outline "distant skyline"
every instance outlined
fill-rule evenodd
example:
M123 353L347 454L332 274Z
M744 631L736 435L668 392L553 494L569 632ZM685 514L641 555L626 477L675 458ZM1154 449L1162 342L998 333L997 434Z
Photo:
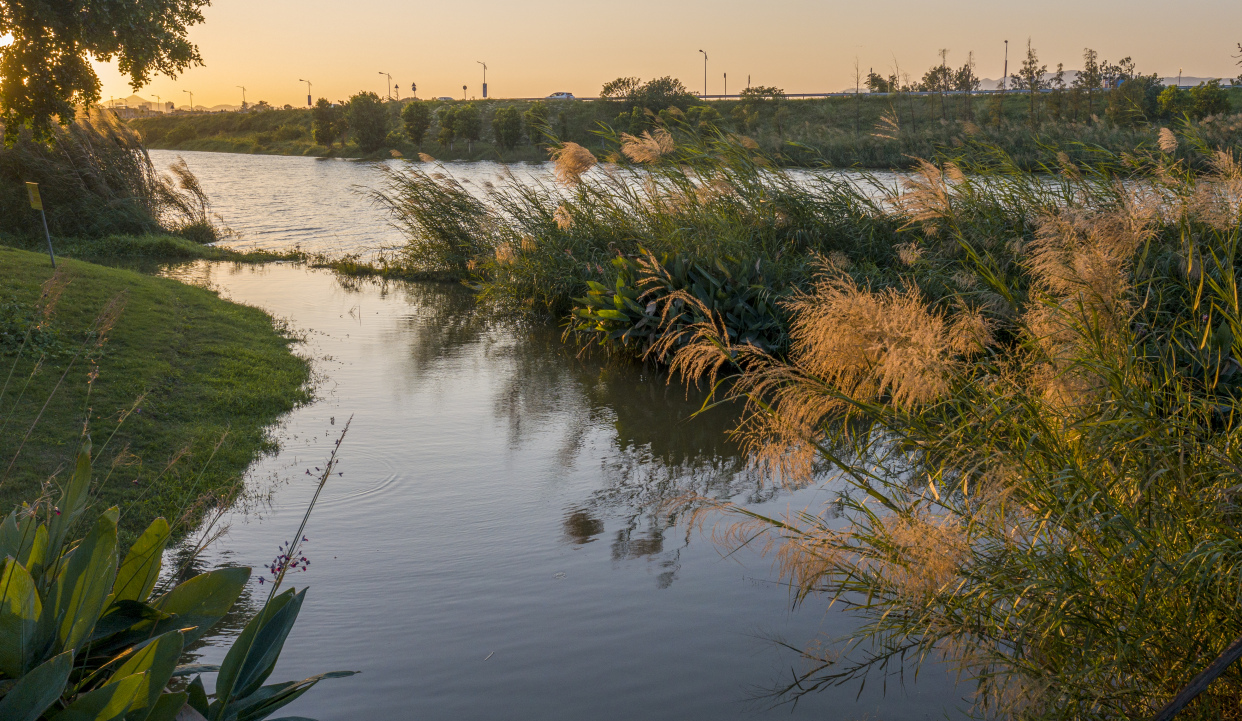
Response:
M1242 5L1224 0L1202 0L1177 6L1145 0L1090 2L1050 0L1041 4L952 0L934 5L914 0L874 0L868 3L815 3L804 0L772 0L759 12L753 3L734 0L666 2L635 0L623 7L545 0L519 4L490 0L418 5L379 0L276 2L217 0L205 10L206 22L189 30L206 63L174 80L158 77L138 93L188 106L190 89L196 105L240 104L244 84L248 101L305 106L307 78L315 98L344 99L363 89L385 95L389 72L405 99L416 81L419 97L461 96L481 97L482 61L488 64L489 97L542 97L559 90L590 98L604 82L620 76L676 76L693 92L703 91L703 49L708 53L708 93L722 93L726 71L731 94L751 84L779 86L790 92L835 92L854 85L855 57L864 77L870 68L887 76L896 66L915 80L939 60L939 48L949 48L948 63L959 67L973 49L979 76L997 78L1002 74L1004 39L1010 39L1010 72L1020 65L1029 35L1043 64L1079 69L1083 47L1092 47L1110 62L1130 55L1143 73L1234 78L1242 71L1233 57L1242 38ZM104 101L133 94L114 64L96 63Z

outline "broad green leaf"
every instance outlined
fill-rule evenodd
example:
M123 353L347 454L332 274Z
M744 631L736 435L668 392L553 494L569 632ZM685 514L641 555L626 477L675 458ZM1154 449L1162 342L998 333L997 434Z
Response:
M205 717L209 710L209 704L202 680L201 676L196 676L187 688L187 704L195 710Z
M35 657L36 649L41 646L39 629L42 605L33 580L24 567L12 559L8 559L0 579L0 665L0 671L12 678L20 678Z
M228 709L228 715L239 721L256 721L267 718L270 714L292 702L305 693L321 680L350 676L356 673L352 671L338 671L320 674L295 682L286 682L262 687L249 696L239 700ZM300 719L304 717L283 717L287 719Z
M162 555L170 535L169 523L162 517L156 519L135 542L126 556L119 569L113 591L116 600L146 601L157 580L162 564Z
M87 638L107 603L115 578L117 563L117 526L118 510L114 507L101 515L94 527L80 543L57 577L54 601L51 605L57 640L61 649L75 649Z
M145 721L175 721L182 708L186 706L188 694L184 692L178 693L165 693L161 694L145 717Z
M18 509L15 508L0 524L0 558L7 557L17 558L22 546L22 534L17 522Z
M305 590L298 595L291 589L271 599L247 624L232 645L221 665L216 682L216 701L212 703L209 719L219 721L233 698L247 695L247 686L252 693L270 673L270 668L274 663L271 645L278 642L273 654L278 657L284 639L296 618ZM285 612L292 607L292 613Z
M144 686L137 691L126 717L127 721L143 721L159 697L160 693L171 677L183 648L183 635L178 631L171 631L157 637L134 653L113 672L108 684L116 683L125 678L140 673L145 675Z
M34 541L28 548L23 549L22 555L17 558L26 568L32 572L32 576L41 573L41 569L46 560L48 548L48 533L46 525L40 524L35 528Z
M61 696L72 669L73 653L65 652L52 658L21 677L18 681L0 701L0 719L7 721L34 721Z
M249 578L251 569L243 567L217 569L194 577L177 586L152 604L157 610L177 615L173 622L180 628L195 627L184 634L187 645L200 637L230 610Z
M85 507L91 480L91 459L90 455L92 447L90 437L87 435L78 454L74 473L63 490L57 505L59 513L53 517L49 529L49 561L53 560L61 553L67 531Z
M32 578L38 575L31 566L41 564L46 551L47 539L47 528L28 516L25 523L18 523L19 511L25 511L28 507L24 505L21 509L16 509L0 523L0 558L13 557L31 572Z
M92 652L107 653L107 647L116 641L127 642L126 645L141 641L170 629L165 628L155 632L157 622L175 618L170 614L164 613L146 604L130 600L118 601L113 600L96 623L88 641L96 645ZM120 639L109 639L109 637L125 631L131 631L138 634L131 639L128 635ZM107 643L100 647L97 643L108 639Z
M133 703L137 694L145 684L145 674L134 674L116 683L104 686L82 695L58 714L52 717L52 721L111 721L122 718Z

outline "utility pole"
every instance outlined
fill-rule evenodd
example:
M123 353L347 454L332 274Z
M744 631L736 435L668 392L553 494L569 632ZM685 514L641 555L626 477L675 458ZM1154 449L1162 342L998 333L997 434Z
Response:
M1002 92L1007 91L1007 83L1008 75L1007 68L1008 46L1008 40L1005 40L1004 68L1004 72L1002 80Z
M388 81L388 87L387 96L390 100L392 96L392 88L391 75L383 71L379 71L378 74L385 75Z
M308 87L307 92L307 104L309 108L312 104L312 85L309 80L299 79L299 82L306 82Z
M707 68L708 56L704 50L700 49L699 52L703 54L704 60L704 88L703 97L706 98L707 94Z
M194 111L193 93L187 90L183 90L183 92L188 93L190 97L190 112Z
M487 66L485 62L479 61L475 61L479 64L483 66L483 71L482 97L486 99L488 95L486 78Z

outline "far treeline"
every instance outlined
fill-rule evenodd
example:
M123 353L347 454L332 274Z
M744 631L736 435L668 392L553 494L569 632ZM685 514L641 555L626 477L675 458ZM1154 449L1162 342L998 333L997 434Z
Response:
M950 66L947 53L917 81L897 68L889 76L857 72L854 96L794 100L778 87L754 86L741 91L739 99L703 101L675 78L621 77L602 86L599 101L415 100L397 102L367 91L335 103L321 97L311 109L275 108L262 101L245 113L179 114L131 120L149 147L253 153L357 157L411 156L422 153L444 160L547 160L546 146L562 139L613 152L601 129L637 135L667 125L744 134L788 164L894 168L910 166L912 157L930 157L941 149L978 141L1001 148L1025 168L1048 162L1055 153L1098 147L1118 154L1153 144L1158 127L1192 123L1207 141L1220 146L1235 145L1242 125L1242 89L1212 81L1187 89L1163 85L1158 75L1141 73L1130 57L1111 63L1087 48L1079 71L1068 74L1061 62L1052 73L1028 42L1026 56L1007 80L1007 92L976 94L981 85L971 53L961 67Z

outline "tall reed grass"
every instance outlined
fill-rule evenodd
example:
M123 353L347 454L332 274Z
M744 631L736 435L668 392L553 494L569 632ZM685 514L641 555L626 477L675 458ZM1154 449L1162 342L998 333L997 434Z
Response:
M847 486L832 514L815 509L776 519L730 507L744 519L723 533L730 544L765 538L801 600L823 594L860 617L853 638L806 654L804 673L777 693L789 697L942 659L957 667L979 715L1030 718L1140 718L1153 716L1241 634L1242 550L1237 529L1239 513L1242 323L1237 290L1242 169L1230 153L1201 149L1208 174L1195 174L1166 154L1126 158L1085 168L1069 164L1046 176L925 164L894 207L913 239L886 283L825 261L812 287L789 298L792 344L787 360L733 342L706 322L671 357L673 369L695 379L741 366L722 392L750 404L737 432L758 464L788 484L832 477ZM1242 696L1242 671L1227 668L1183 713L1184 718L1236 718Z
M707 381L720 396L749 404L737 433L755 465L783 484L823 482L846 488L831 506L775 519L702 498L700 508L725 508L741 519L721 530L725 543L766 542L801 601L823 596L851 610L863 624L852 636L806 652L806 666L778 696L787 699L825 687L898 673L937 659L956 666L980 716L1031 718L1132 718L1152 716L1242 634L1242 546L1240 542L1242 317L1236 282L1242 231L1242 164L1190 126L1153 138L1150 151L1121 155L1090 148L1052 152L1035 173L997 147L981 143L925 163L896 190L828 174L799 182L739 136L620 137L622 153L591 166L577 149L557 185L504 184L475 196L446 177L412 165L391 176L395 187L455 200L444 208L382 197L409 228L412 260L441 263L436 247L456 242L458 264L438 266L472 279L484 299L506 308L563 315L578 294L591 312L643 250L701 260L726 257L758 262L789 318L787 354L739 338L727 313L686 291L634 296L646 316L666 320L645 351L689 381ZM1242 671L1220 663L1227 670L1183 711L1187 718L1237 718ZM697 309L697 323L663 309L673 302Z
M9 147L0 147L0 233L25 237L42 235L42 221L29 206L24 183L38 182L51 234L62 237L85 238L170 232L201 242L215 241L219 231L211 220L208 201L199 184L183 161L175 163L167 176L156 171L137 135L105 110L91 109L67 126L55 126L50 143L35 142L24 130Z

